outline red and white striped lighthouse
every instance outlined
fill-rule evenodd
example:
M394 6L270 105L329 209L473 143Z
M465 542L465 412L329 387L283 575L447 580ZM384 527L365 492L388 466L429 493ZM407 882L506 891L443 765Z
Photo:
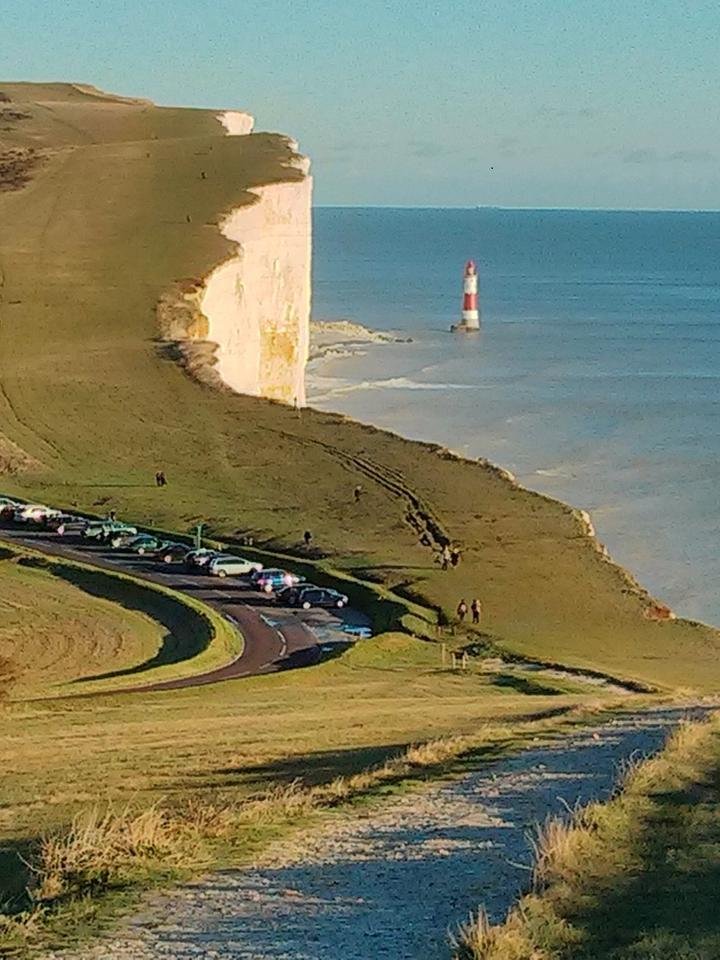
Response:
M457 329L464 330L478 330L480 326L478 303L478 278L476 266L473 260L469 260L466 264L464 273L463 292L462 322Z

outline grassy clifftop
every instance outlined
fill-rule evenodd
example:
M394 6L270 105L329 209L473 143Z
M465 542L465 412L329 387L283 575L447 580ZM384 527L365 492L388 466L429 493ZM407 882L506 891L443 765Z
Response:
M483 629L504 646L526 654L588 666L665 685L715 690L720 684L720 637L715 630L682 622L658 623L646 618L647 597L600 555L568 508L516 487L489 466L449 457L442 451L321 412L291 410L266 401L213 391L193 381L158 349L155 307L163 293L179 282L198 280L229 254L230 246L216 227L222 212L253 200L247 190L260 184L299 177L287 140L275 134L228 137L212 111L159 108L62 85L0 84L0 154L36 150L26 183L0 192L0 461L7 465L2 487L53 502L112 508L141 520L183 529L201 518L220 534L253 533L257 541L292 550L309 527L318 548L339 567L386 583L452 613L460 597L480 596L487 612ZM431 528L463 544L465 557L457 569L442 573L421 534L430 517ZM170 487L156 491L151 476L162 467ZM360 482L366 493L360 504L353 503L352 490Z

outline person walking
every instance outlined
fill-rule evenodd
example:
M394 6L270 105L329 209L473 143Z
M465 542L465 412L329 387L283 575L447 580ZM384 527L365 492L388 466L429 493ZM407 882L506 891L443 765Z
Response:
M458 618L461 623L463 623L467 615L468 609L467 602L463 599L461 599L458 605L456 613Z
M306 548L309 548L312 540L312 533L308 530L306 530L303 535L304 542Z
M451 559L451 552L448 544L445 544L442 549L440 556L441 563L441 567L444 571L448 570Z
M359 503L363 492L363 489L361 485L357 485L354 489L354 499L356 503Z
M450 552L450 563L453 568L457 567L461 559L461 553L460 549L455 545Z
M482 609L482 605L479 599L474 598L471 603L472 623L478 625L479 625L481 621Z

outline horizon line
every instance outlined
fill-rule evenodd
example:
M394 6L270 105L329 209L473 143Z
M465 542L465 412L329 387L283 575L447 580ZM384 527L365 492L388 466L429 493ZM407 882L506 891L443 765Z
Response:
M455 204L354 204L346 203L326 204L320 203L312 205L314 209L395 209L417 210L421 209L430 210L507 210L530 211L587 212L644 213L692 213L715 214L720 213L720 208L684 208L640 207L595 207L573 206L539 206L480 204L475 205Z

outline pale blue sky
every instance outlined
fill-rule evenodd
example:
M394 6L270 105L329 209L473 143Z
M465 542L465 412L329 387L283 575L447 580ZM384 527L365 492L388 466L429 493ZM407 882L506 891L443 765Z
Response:
M396 0L309 0L305 2L217 0L0 0L0 76L4 79L73 79L166 104L249 108L261 128L292 133L314 161L317 203L720 208L720 4L703 0L448 0L434 4Z

